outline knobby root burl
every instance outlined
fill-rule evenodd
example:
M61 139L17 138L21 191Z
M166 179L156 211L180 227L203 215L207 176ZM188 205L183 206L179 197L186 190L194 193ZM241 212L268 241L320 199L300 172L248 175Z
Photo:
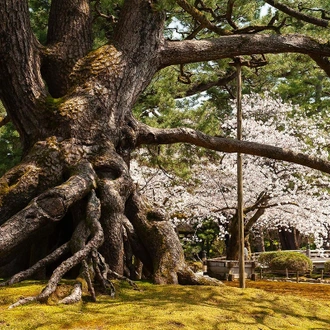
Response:
M30 197L30 202L6 220L1 220L0 235L0 254L4 260L12 258L13 252L32 240L41 232L53 232L49 229L53 223L65 223L69 214L72 228L68 229L69 235L66 241L56 245L53 249L26 269L17 272L7 280L1 283L0 286L10 285L28 278L49 265L56 265L45 287L39 295L21 299L9 307L12 308L33 301L46 302L56 290L63 276L71 270L79 268L76 282L70 295L60 300L59 303L73 303L81 300L84 286L88 289L92 300L96 301L96 288L111 296L115 296L115 289L111 279L116 278L129 281L133 288L138 289L135 283L125 275L132 278L136 277L132 260L138 260L143 264L144 274L152 279L155 283L206 284L219 285L217 281L199 277L187 267L179 240L170 223L165 216L151 208L138 193L135 185L129 174L129 169L122 157L111 148L92 156L82 152L78 153L81 157L77 162L77 156L68 158L68 152L63 158L63 148L53 142L52 151L57 157L50 157L47 163L51 163L52 176L42 183L41 178L45 171L46 166L37 162L30 155L16 168L10 172L10 178L2 177L0 184L7 185L8 194L4 196L9 200L23 189L27 192L25 197L15 204L16 210ZM23 177L30 172L36 173L28 182Z

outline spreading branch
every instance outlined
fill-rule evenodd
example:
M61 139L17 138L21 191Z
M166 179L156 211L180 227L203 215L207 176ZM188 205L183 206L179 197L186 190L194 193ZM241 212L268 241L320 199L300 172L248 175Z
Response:
M223 58L232 58L237 56L259 54L298 53L305 54L311 56L317 56L321 58L330 56L330 45L326 44L322 44L306 36L293 34L282 35L250 34L248 35L239 35L225 36L208 40L195 40L173 41L166 41L161 54L161 67L165 67L171 65L213 60L217 60Z
M324 70L326 74L330 77L330 62L328 58L326 57L320 56L316 54L309 55L317 64L320 68Z
M303 21L313 24L317 26L326 27L328 27L329 23L329 21L325 19L322 19L311 16L298 11L293 9L285 4L281 4L279 1L275 0L265 0L265 2L288 15L297 19Z
M160 129L150 127L145 125L141 125L138 141L138 145L147 144L161 144L184 143L189 143L198 146L217 151L231 153L235 153L239 152L252 155L290 162L298 164L321 171L325 173L330 173L330 162L325 160L319 159L308 155L283 148L257 143L256 142L240 141L232 139L207 135L199 131L188 128Z
M206 91L213 87L218 86L225 86L230 82L235 79L237 74L236 71L224 77L219 77L217 80L205 82L197 84L194 85L185 92L185 97L194 95L201 92ZM181 95L177 97L182 97L182 95Z

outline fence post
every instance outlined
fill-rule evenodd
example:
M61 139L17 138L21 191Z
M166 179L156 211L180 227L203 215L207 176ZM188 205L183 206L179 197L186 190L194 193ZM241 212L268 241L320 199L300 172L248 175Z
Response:
M202 251L202 255L203 269L203 274L206 275L207 273L207 260L206 251L204 251L206 250Z

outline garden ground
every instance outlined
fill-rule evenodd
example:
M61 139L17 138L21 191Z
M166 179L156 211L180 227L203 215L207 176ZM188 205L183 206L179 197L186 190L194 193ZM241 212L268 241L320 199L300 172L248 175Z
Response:
M187 329L191 330L226 329L252 329L330 329L330 285L265 281L247 282L247 289L238 289L238 282L225 282L225 286L216 287L190 286L165 286L155 285L145 282L138 282L140 291L133 290L126 282L116 282L118 293L114 299L104 296L99 296L96 303L90 302L87 295L82 303L71 305L56 305L52 299L49 305L33 304L22 306L9 310L8 306L22 296L27 296L39 293L45 283L31 281L27 281L12 287L0 288L0 329L45 329L49 330L62 329L89 329L152 330ZM63 282L59 294L67 289L67 282Z

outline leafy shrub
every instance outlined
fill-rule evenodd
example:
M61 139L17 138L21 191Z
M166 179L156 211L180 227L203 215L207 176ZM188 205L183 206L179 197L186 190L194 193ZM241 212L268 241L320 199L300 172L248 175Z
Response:
M324 265L324 271L326 272L330 272L330 260L329 260L325 262Z
M312 269L313 265L311 260L305 255L300 253L294 252L280 252L279 255L272 259L269 265L271 270L284 270L286 269L294 271L308 271Z
M264 266L268 266L272 270L276 271L277 270L283 270L287 269L293 271L307 271L311 270L313 266L312 262L306 255L296 252L279 251L277 252L270 252L262 253L259 257L259 262Z
M259 255L258 262L263 266L269 267L271 261L278 256L280 252L264 252Z

